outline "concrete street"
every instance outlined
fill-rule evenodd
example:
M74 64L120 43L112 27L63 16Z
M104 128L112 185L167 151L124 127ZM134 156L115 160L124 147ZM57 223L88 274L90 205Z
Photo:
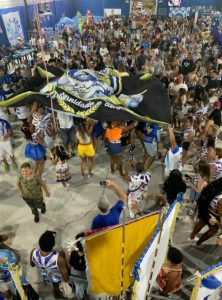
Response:
M46 230L52 230L57 232L57 247L60 249L65 245L67 241L74 238L75 234L90 229L92 219L98 213L97 208L97 202L102 197L108 198L111 205L115 203L117 199L113 192L106 189L103 196L103 188L100 187L99 182L101 180L111 179L117 182L127 190L127 184L117 174L111 175L109 167L109 157L105 149L102 141L100 141L98 152L95 158L93 171L94 175L92 178L81 179L80 170L80 159L76 156L69 160L70 169L73 174L71 181L71 186L68 191L64 191L61 185L56 182L54 166L51 165L50 159L47 159L45 167L44 177L51 193L51 197L45 200L47 209L46 214L41 216L39 223L35 223L30 209L20 197L16 187L16 183L20 169L20 165L26 160L24 156L24 151L26 143L21 132L19 130L20 122L13 120L12 124L14 131L13 143L19 167L18 172L11 170L8 174L3 171L3 165L0 165L0 234L11 234L15 235L12 248L17 249L21 256L21 260L23 269L23 273L27 279L39 293L44 300L50 300L55 298L52 296L50 286L45 286L41 283L41 279L36 268L29 267L29 253L33 248L38 246L38 240L40 235ZM197 249L193 247L186 241L190 233L193 224L192 221L185 223L183 222L186 215L186 201L185 199L180 216L178 223L177 221L172 243L177 247L181 249L185 257L184 261L185 277L189 276L197 270L201 270L217 262L218 258L221 254L221 249L215 245L216 237L211 238L202 249ZM162 180L162 161L157 159L152 168L152 178L149 187L149 193L155 192L159 192L159 185ZM179 299L189 299L191 287L187 285L179 295ZM141 160L141 146L137 140L136 145L135 156L137 160ZM153 201L150 201L147 207L151 211L160 207L154 207ZM190 165L187 165L183 173L191 173L192 169ZM189 193L187 193L184 199L188 198ZM124 153L127 155L127 148Z

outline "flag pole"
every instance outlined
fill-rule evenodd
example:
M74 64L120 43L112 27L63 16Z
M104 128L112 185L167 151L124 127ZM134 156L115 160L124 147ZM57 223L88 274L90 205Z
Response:
M28 300L27 294L26 293L22 286L22 285L20 277L20 273L21 267L20 265L16 265L14 266L9 264L9 271L11 275L13 281L20 296L21 300Z
M150 286L150 281L152 280L154 267L155 267L155 263L159 248L159 246L163 230L163 227L166 215L169 208L169 206L164 206L161 211L161 213L159 219L160 232L159 233L157 243L155 250L155 252L152 264L152 271L150 275L150 277L148 281L148 286L146 294L149 294Z
M123 210L123 215L122 232L122 242L121 249L122 247L121 264L121 289L120 300L124 300L125 299L124 286L124 269L125 259L124 261L125 255L125 214L126 206L124 203Z

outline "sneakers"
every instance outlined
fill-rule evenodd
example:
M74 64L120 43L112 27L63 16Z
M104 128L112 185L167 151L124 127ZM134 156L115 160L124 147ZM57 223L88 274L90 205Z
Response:
M41 210L41 213L44 214L45 214L46 210L46 206L45 203Z
M64 190L67 191L70 186L70 184L69 183L65 183L65 185L63 185Z
M17 165L16 161L13 161L12 166L13 166L13 170L17 170L18 169L18 165Z
M18 166L16 162L17 161L13 161L12 164L13 170L17 170L18 168ZM8 163L5 163L4 168L5 168L5 172L9 172L10 171L10 167Z
M5 168L5 172L9 172L10 171L10 167L8 163L5 163L4 168Z
M194 241L194 243L193 241L191 245L196 248L201 249L205 248L204 247L204 245L200 244L198 246L197 241Z
M35 215L34 220L37 224L39 221L39 215Z
M67 150L66 152L69 158L70 159L72 155L71 156L71 152Z
M74 157L75 155L75 153L73 149L71 149L71 156Z
M186 241L191 242L191 245L194 246L197 244L195 243L199 240L196 236L194 239L191 239L190 237L186 239L188 240Z
M135 145L132 145L129 149L129 153L132 153L135 149Z
M134 156L132 152L129 152L129 154L128 161L131 162L134 160Z

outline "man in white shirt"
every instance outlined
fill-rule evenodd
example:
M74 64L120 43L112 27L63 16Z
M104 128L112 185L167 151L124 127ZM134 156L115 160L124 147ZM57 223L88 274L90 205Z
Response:
M167 153L165 159L165 177L169 176L170 172L175 169L182 171L182 149L181 144L182 140L179 135L177 138L177 141L175 137L173 128L169 126L168 128L169 132L170 144L170 148Z
M75 132L74 121L73 116L70 115L66 113L60 112L57 112L58 121L59 121L60 132L60 136L63 142L65 149L69 152L71 152L71 155L74 156L75 154L74 150L75 146Z

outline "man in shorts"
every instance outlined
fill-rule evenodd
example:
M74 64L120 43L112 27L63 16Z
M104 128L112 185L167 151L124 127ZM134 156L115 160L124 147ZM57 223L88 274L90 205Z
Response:
M10 138L13 134L13 132L11 126L8 121L4 120L5 119L0 119L0 161L4 163L6 173L7 172L10 170L10 167L7 161L6 157L7 153L10 157L12 161L13 169L17 170L17 165L13 151L12 145L10 139Z

